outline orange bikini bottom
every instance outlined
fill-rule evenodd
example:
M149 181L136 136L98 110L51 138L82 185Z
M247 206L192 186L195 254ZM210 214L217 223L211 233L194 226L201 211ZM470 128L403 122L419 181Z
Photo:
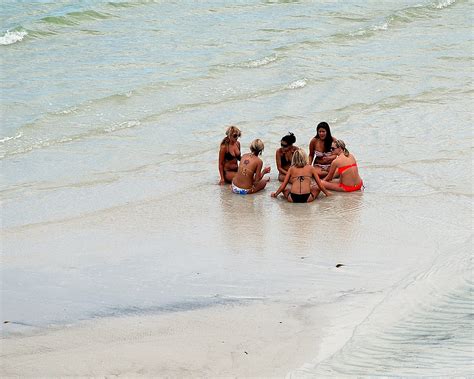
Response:
M342 184L344 183L339 183L339 187L343 189L346 192L351 192L355 191L360 190L363 185L362 179L361 182L357 185L353 186L349 186Z

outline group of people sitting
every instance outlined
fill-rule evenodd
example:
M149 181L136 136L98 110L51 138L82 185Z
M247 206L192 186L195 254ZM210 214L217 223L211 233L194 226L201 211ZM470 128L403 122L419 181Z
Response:
M332 137L329 125L325 122L320 122L317 127L317 133L311 140L309 146L309 157L303 149L295 147L296 138L292 132L286 135L280 140L281 146L276 152L276 164L278 171L278 178L281 183L279 188L270 195L275 198L281 193L289 202L300 203L312 202L322 192L329 197L328 190L350 192L361 190L363 183L358 172L357 163L353 155L347 150L344 141ZM250 194L255 193L265 188L270 178L263 176L270 172L270 167L263 168L263 162L260 157L264 149L264 143L259 139L253 140L250 146L250 152L245 154L241 155L240 142L241 131L235 126L230 126L226 132L226 136L221 143L219 153L219 162L220 184L230 183L232 191L237 194Z

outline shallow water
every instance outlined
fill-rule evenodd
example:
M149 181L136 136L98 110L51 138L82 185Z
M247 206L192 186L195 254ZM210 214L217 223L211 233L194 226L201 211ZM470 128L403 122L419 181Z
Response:
M331 2L268 1L239 3L106 2L2 3L0 46L2 53L0 76L2 85L0 150L2 170L2 318L13 322L2 326L4 334L26 333L47 326L98 317L185 309L227 302L290 298L312 303L347 301L351 312L368 316L354 327L354 333L341 350L331 356L317 357L293 375L467 375L472 372L473 325L472 320L472 1L441 1ZM304 207L271 199L269 193L276 188L274 154L280 138L290 130L297 136L297 144L306 149L318 122L328 120L336 137L344 140L357 158L366 189L363 193L333 196ZM259 136L266 144L263 159L274 171L267 191L250 197L237 197L217 185L217 148L229 123L241 127L243 147Z

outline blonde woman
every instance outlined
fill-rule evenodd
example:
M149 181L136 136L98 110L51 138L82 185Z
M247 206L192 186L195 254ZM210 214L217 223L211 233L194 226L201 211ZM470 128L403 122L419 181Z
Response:
M281 193L283 192L284 197L290 202L297 203L309 203L316 199L321 190L326 196L330 196L328 192L322 184L318 174L318 170L314 167L308 164L308 158L303 149L297 149L293 155L291 165L287 172L284 180L276 192L275 192L270 195L275 198ZM291 190L285 188L291 180L292 183ZM316 181L317 186L312 186L312 179Z
M242 156L237 172L232 181L231 189L234 193L243 195L255 193L265 188L266 185L270 179L264 177L265 174L270 172L270 167L263 168L263 162L260 157L264 149L264 143L259 139L255 139L250 146L250 153L247 153Z
M225 183L231 183L238 169L238 162L241 158L240 142L238 140L241 135L241 131L235 126L229 126L226 131L226 137L221 141L218 162L220 178L219 184L221 185Z
M337 156L331 164L328 174L323 180L323 185L327 188L334 191L349 192L357 191L361 189L363 185L363 181L359 175L357 163L354 157L347 149L343 140L337 140L332 143L331 150ZM332 181L336 172L339 174L339 180L335 181Z

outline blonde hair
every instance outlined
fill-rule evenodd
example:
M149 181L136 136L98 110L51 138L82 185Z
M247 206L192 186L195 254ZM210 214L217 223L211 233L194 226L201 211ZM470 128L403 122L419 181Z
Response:
M345 156L348 157L350 153L348 149L347 149L345 144L343 140L337 140L333 142L337 145L335 146L342 149Z
M239 128L235 126L232 125L228 127L225 133L226 135L226 137L222 140L221 145L226 145L230 143L229 137L235 134L237 134L239 138L241 136L241 132Z
M252 153L258 156L259 154L260 156L264 149L264 143L260 139L256 139L254 140L253 140L250 146L250 149Z
M308 157L306 153L303 149L299 148L293 154L292 158L291 165L300 168L305 167L308 163Z

